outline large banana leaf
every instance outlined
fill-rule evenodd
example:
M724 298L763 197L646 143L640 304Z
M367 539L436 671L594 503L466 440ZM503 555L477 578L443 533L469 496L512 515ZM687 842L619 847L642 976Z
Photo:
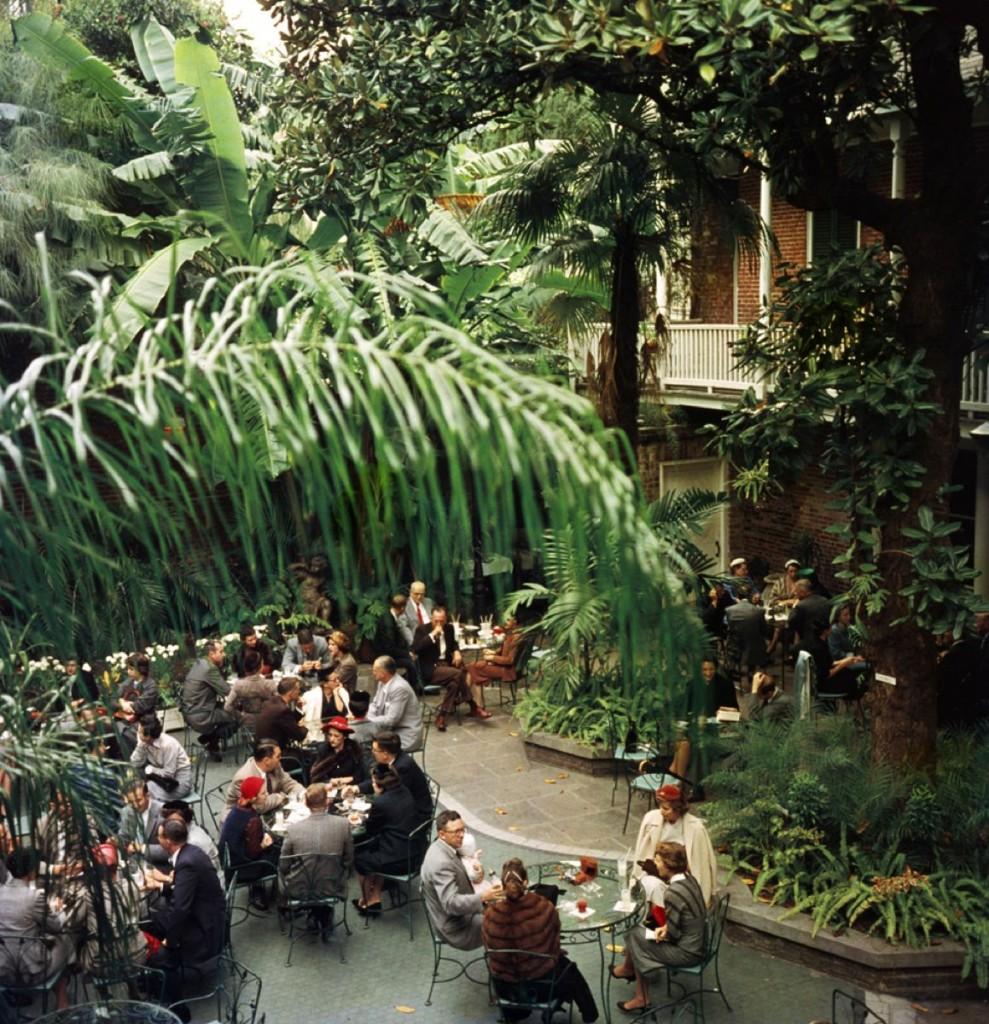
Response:
M43 14L35 13L15 19L12 24L15 41L20 48L48 66L61 70L70 80L85 83L128 121L137 141L151 150L159 148L152 133L152 127L156 120L156 114L145 107L141 101L116 78L111 67L96 57L79 41L66 33L60 23Z
M114 303L111 314L118 326L118 335L121 340L129 340L139 331L145 320L145 314L153 314L164 297L179 267L200 251L214 243L211 238L187 238L175 242L153 255L125 284Z
M164 92L170 96L178 90L179 86L175 79L174 38L171 33L152 18L136 25L131 29L131 39L141 71L149 82L158 82Z
M492 257L476 242L457 217L446 210L436 206L418 229L419 236L460 265L484 265L489 263Z
M149 180L173 173L176 169L168 152L163 150L135 158L113 169L112 174L119 179L128 182Z
M191 105L196 108L210 129L205 153L190 170L183 183L196 208L215 214L227 227L230 234L224 249L236 255L246 254L252 232L252 220L248 204L248 184L245 151L240 123L231 92L221 71L219 59L213 50L192 38L184 38L174 44L175 80L195 89L195 97Z

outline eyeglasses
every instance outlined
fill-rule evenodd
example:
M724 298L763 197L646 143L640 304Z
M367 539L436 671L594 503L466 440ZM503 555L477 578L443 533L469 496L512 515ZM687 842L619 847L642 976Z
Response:
M445 833L453 835L464 834L466 830L465 827L462 827L457 829L451 829L447 828L443 830Z

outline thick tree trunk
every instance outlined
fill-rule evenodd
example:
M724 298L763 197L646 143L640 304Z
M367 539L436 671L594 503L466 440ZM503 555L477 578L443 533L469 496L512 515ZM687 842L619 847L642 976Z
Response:
M601 413L607 426L619 426L624 432L634 453L638 445L639 388L638 381L638 333L640 308L639 285L634 234L627 228L620 226L616 228L614 255L612 261L611 316L611 343L613 347L613 381L605 381Z

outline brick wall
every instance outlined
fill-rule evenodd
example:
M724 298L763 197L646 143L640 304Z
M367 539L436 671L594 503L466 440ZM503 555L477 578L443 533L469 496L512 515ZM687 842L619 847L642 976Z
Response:
M706 205L697 217L692 230L691 275L691 318L710 323L734 323L734 241L726 231L716 210Z

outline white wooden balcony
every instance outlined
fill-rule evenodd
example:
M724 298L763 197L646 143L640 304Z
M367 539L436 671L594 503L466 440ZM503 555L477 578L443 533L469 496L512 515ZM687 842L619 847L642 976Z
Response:
M643 392L645 398L659 398L667 403L712 408L726 408L734 404L742 392L751 387L761 397L772 390L771 382L760 378L750 369L738 369L734 346L746 328L743 324L671 323L668 350L660 360L655 373L648 376ZM961 411L970 415L989 415L989 365L970 356L966 364L962 390ZM597 331L588 339L571 343L570 351L580 383L584 381L589 351L597 361Z

